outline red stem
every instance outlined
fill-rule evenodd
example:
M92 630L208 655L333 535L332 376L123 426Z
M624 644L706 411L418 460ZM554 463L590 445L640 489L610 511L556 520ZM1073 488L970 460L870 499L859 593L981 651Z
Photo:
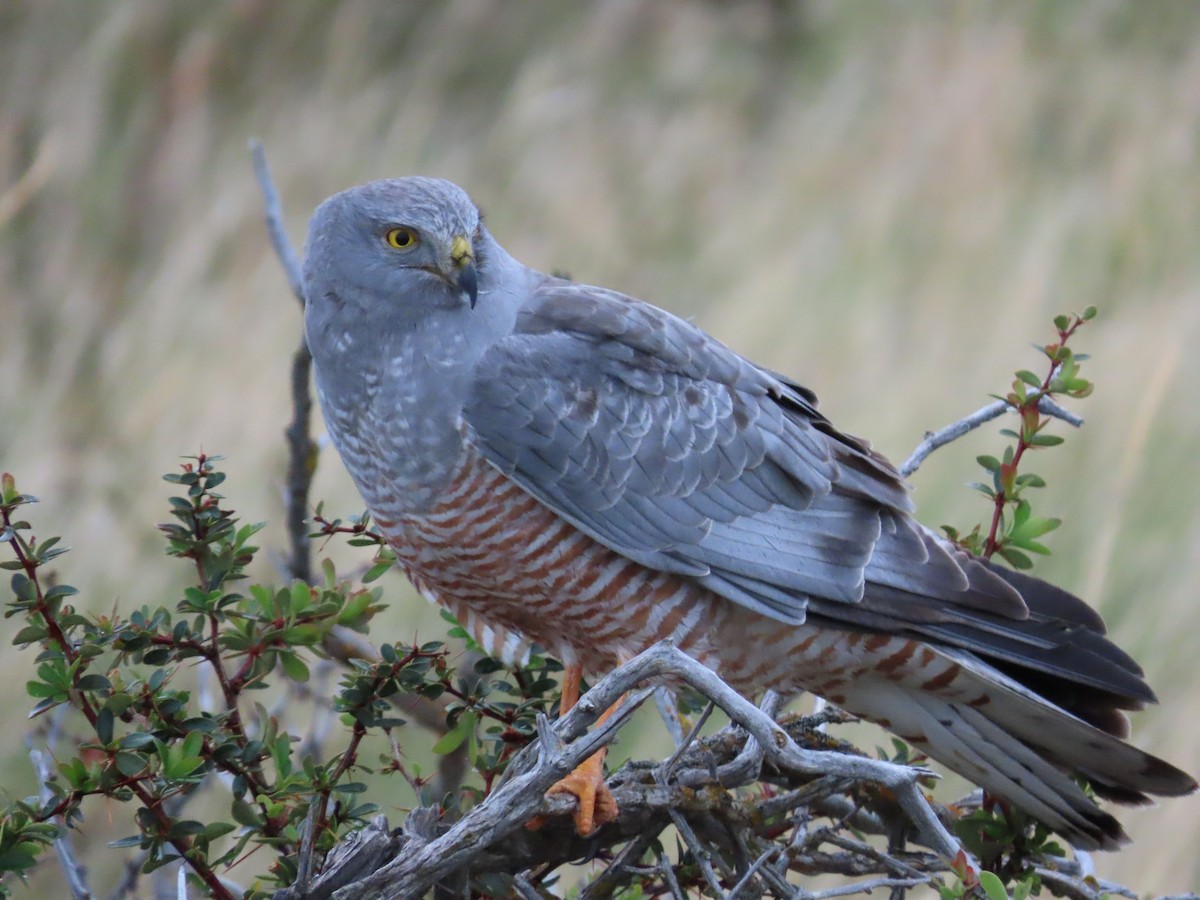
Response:
M14 530L14 535L9 542L26 575L34 585L36 600L35 608L46 625L51 638L61 651L69 663L74 663L78 654L51 613L45 599L37 572L38 565L26 553ZM187 857L192 845L186 837L167 840L209 888L213 896L222 900L234 900L233 896L224 886L210 868ZM158 800L137 781L132 781L127 784L154 818L164 834L172 827L170 819L161 809ZM97 722L97 713L88 698L78 691L78 707L94 730ZM5 526L12 528L9 512L6 508L2 513ZM73 681L77 683L83 667L73 675ZM116 755L112 751L110 760Z
M1025 439L1026 429L1024 423L1025 414L1031 410L1035 410L1041 398L1050 394L1050 384L1060 364L1053 361L1048 373L1037 390L1026 396L1026 401L1015 409L1022 421L1019 439L1011 463L1001 466L1001 484L1004 480L1003 475L1008 470L1014 477L1025 451L1033 445ZM1007 501L1006 494L1002 486L995 494L992 520L982 554L983 558L989 558L1001 548L998 538L999 528ZM1059 340L1057 347L1062 348L1084 321L1077 316L1067 329L1058 329Z

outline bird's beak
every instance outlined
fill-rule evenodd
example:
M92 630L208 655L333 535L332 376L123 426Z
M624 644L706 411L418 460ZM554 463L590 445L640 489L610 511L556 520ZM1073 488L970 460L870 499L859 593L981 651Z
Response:
M478 290L477 272L473 250L469 239L462 235L457 235L452 239L451 250L451 260L454 270L454 280L460 290L467 294L471 308L475 308Z

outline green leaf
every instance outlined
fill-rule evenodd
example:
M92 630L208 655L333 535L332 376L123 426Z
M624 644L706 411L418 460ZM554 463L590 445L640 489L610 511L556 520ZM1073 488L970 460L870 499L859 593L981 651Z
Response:
M201 731L190 731L181 743L181 751L186 756L197 756L203 747L204 735Z
M204 832L204 824L195 820L181 820L172 824L168 832L168 837L172 839L200 834Z
M235 824L227 822L214 822L209 824L203 829L202 836L206 841L213 841L237 829Z
M65 691L61 688L38 681L29 681L26 685L26 691L30 697L37 698L53 698L63 696L65 699Z
M107 845L110 849L121 849L135 847L140 847L143 843L144 839L142 835L132 835L109 842Z
M105 708L110 711L113 716L122 716L126 711L134 702L134 698L128 693L121 692L110 695L105 702Z
M1009 546L1002 546L996 552L1015 569L1020 570L1027 570L1033 568L1033 562L1026 554L1016 549Z
M163 775L170 780L182 780L190 776L204 765L204 760L198 757L173 755L171 759L163 766Z
M1001 880L995 873L986 870L979 873L979 884L982 889L989 900L1009 900L1008 894Z
M48 632L46 626L30 624L19 630L13 639L13 644L18 646L42 641L46 636Z
M131 753L123 752L118 752L115 756L115 763L119 772L127 777L133 777L140 774L146 770L146 762L143 757Z
M389 570L394 566L394 560L388 560L374 564L361 578L363 584L368 584L376 580Z
M11 871L20 871L32 867L36 862L36 855L42 848L39 843L32 841L22 841L0 854L0 872Z
M152 734L145 732L133 732L122 737L119 742L120 749L135 750L147 750L153 747L155 743L155 739Z
M32 581L22 573L17 573L12 576L10 583L12 592L16 595L18 599L23 601L32 602L36 600L36 588Z
M307 682L310 675L309 667L297 654L290 652L282 652L277 656L286 676L295 681L301 683Z
M294 613L305 609L310 605L312 598L312 589L304 581L294 581L290 590L291 611Z
M63 584L49 588L44 595L44 599L48 602L59 598L78 594L78 590L71 585Z
M16 488L14 475L5 471L0 477L0 503L6 505L10 505L14 503L19 495Z
M1031 446L1038 447L1048 447L1060 445L1064 442L1064 438L1056 435L1039 433L1031 436L1029 442Z
M75 686L78 689L84 691L103 691L111 689L111 682L104 676L97 673L90 673L79 678Z
M455 727L441 738L433 747L433 752L437 755L446 755L456 750L467 738L473 731L475 723L475 714L469 710L463 713Z
M106 707L99 710L96 716L95 730L100 743L107 745L113 740L114 717L112 711Z
M1014 525L1007 533L1008 540L1023 546L1025 543L1057 529L1063 520L1056 518L1030 517L1019 524L1014 519Z
M1000 461L996 457L988 455L977 456L977 462L981 467L990 472L995 473L999 472L1001 465Z

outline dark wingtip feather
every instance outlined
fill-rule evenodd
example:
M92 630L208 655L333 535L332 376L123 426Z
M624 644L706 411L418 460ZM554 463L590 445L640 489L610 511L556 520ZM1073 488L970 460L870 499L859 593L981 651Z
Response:
M1126 845L1130 844L1131 840L1124 830L1120 822L1113 816L1096 807L1094 813L1089 815L1089 824L1092 828L1074 835L1069 833L1064 835L1070 839L1073 845L1084 849L1117 850Z
M1099 613L1084 601L1069 592L1043 580L997 564L989 560L976 557L977 561L1008 583L1019 592L1032 613L1082 626L1099 634L1107 634L1106 624ZM1143 672L1132 659L1127 659L1125 667L1139 675Z
M1183 796L1196 792L1200 786L1195 778L1189 774L1165 761L1153 756L1147 755L1147 764L1143 771L1146 777L1155 781L1154 793L1164 796Z
M1137 784L1147 792L1160 796L1183 796L1196 792L1198 785L1195 778L1165 761L1145 753L1142 767L1137 773ZM1153 802L1147 793L1124 784L1114 783L1110 777L1082 770L1097 795L1108 800L1125 805L1142 806L1149 805Z

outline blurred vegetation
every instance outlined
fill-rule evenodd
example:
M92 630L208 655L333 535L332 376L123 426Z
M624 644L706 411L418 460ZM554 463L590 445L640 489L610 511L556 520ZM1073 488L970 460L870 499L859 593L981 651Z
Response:
M729 344L817 389L834 421L898 460L929 430L957 418L1008 384L1014 351L1061 309L1101 308L1081 343L1098 386L1070 454L1046 461L1044 510L1064 519L1038 572L1089 598L1145 668L1164 705L1136 719L1136 741L1195 773L1200 767L1200 726L1194 716L1200 676L1189 658L1200 569L1199 363L1185 350L1200 338L1200 4L1097 2L932 3L722 2L284 4L267 2L82 4L50 0L0 8L0 466L45 500L35 516L47 532L72 536L72 578L91 609L124 609L180 593L185 573L143 562L163 551L153 528L164 494L157 474L200 445L226 455L246 521L268 520L260 544L284 547L281 491L288 363L300 318L267 243L245 143L253 135L265 141L298 240L310 208L328 193L367 178L421 172L454 178L484 206L497 237L524 262L626 290L695 319ZM1160 893L1200 887L1200 803L1190 799L1123 815L1136 847L1097 863L1100 874ZM922 516L930 525L979 519L975 498L960 486L997 442L988 432L939 452L915 478ZM437 614L393 576L385 582L398 643L444 635ZM357 511L359 502L333 454L324 454L315 491L331 510ZM34 781L23 747L8 746L0 759L0 785L23 796ZM0 641L0 675L23 684L34 662ZM89 828L97 884L105 870L105 821ZM25 698L12 690L0 711L19 722ZM251 577L278 581L265 552ZM40 875L33 887L57 894L60 884ZM366 561L340 555L343 571Z

